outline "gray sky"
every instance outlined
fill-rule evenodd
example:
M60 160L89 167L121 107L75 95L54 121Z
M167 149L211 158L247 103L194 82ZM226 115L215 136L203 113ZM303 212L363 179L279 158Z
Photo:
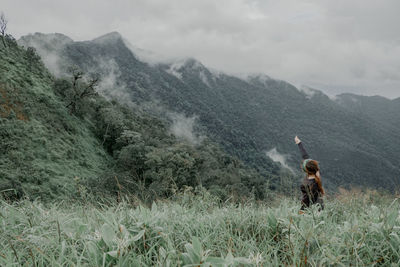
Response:
M343 92L350 92L367 95L381 95L391 98L400 97L400 0L394 0L213 0L71 0L1 0L0 10L4 12L9 21L9 32L17 38L28 33L40 32L47 33L58 32L63 33L75 40L85 40L94 38L111 31L118 31L135 46L173 57L195 57L207 66L230 73L242 73L257 72L288 81L297 86L304 85L321 89L331 96Z

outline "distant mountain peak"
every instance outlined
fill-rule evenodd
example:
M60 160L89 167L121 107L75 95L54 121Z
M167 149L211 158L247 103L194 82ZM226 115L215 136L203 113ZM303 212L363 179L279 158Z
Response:
M44 33L36 32L32 34L27 34L27 35L20 37L22 38L26 38L31 37L45 39L47 40L52 39L68 40L69 42L73 42L73 39L61 33Z
M191 57L186 57L188 58L183 58L175 60L174 61L167 64L175 69L180 69L184 68L194 70L202 70L206 68L201 62Z
M50 45L50 44L54 47L60 47L73 42L73 39L63 34L59 33L46 33L48 34L42 33L36 32L36 33L23 36L18 40L19 45L30 46L35 46L35 44L42 43L42 44L46 43Z
M337 99L336 95L335 97L330 97L320 90L312 88L308 86L304 85L303 85L298 88L298 89L300 92L304 94L307 99L311 99L315 97L321 97L333 100L335 100Z
M311 99L313 97L319 92L320 92L320 91L307 86L301 86L299 89L301 92L305 94L307 99Z
M186 58L183 60L184 62L185 67L189 67L193 69L204 69L205 67L201 62L193 58L189 57L190 58Z
M263 73L253 73L248 75L248 79L257 79L263 82L270 80L271 80L273 79L269 76Z
M271 77L263 73L251 73L249 74L237 75L240 79L244 80L252 84L259 83L265 85L265 83L271 80L273 80Z
M184 71L188 71L198 73L202 76L203 80L205 76L204 72L208 69L200 62L193 58L184 58L175 61L171 63L167 64L168 68L166 71L180 79L182 79L182 74Z
M111 32L96 38L91 41L99 43L110 42L123 40L123 38L121 34L115 31L113 32Z

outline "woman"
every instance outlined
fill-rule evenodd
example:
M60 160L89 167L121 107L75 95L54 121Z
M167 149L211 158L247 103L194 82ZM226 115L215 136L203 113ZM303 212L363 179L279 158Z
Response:
M318 162L314 160L310 159L300 139L296 135L295 142L298 146L302 155L303 160L302 165L302 170L307 174L301 186L302 196L302 205L299 213L302 214L304 209L308 207L313 204L318 203L320 206L320 210L324 208L322 197L325 193L322 185L319 169Z

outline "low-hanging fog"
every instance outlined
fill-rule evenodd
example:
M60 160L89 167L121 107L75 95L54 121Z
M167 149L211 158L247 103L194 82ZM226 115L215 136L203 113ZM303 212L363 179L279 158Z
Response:
M392 98L400 97L400 17L397 13L400 9L400 2L396 0L353 0L323 1L319 0L299 1L223 0L219 1L209 0L184 0L112 1L100 0L83 2L75 0L50 1L4 0L0 6L9 19L9 32L18 38L28 33L39 32L61 32L77 40L91 39L111 31L118 31L135 46L161 55L173 57L194 57L203 62L206 66L232 73L255 72L265 73L275 78L286 80L298 86L303 85L323 90L329 95L347 92L369 95L377 94Z

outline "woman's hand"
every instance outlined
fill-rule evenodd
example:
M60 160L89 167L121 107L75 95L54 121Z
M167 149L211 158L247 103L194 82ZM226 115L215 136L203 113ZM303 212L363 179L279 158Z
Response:
M299 136L295 136L295 143L298 144L302 141L297 137Z

